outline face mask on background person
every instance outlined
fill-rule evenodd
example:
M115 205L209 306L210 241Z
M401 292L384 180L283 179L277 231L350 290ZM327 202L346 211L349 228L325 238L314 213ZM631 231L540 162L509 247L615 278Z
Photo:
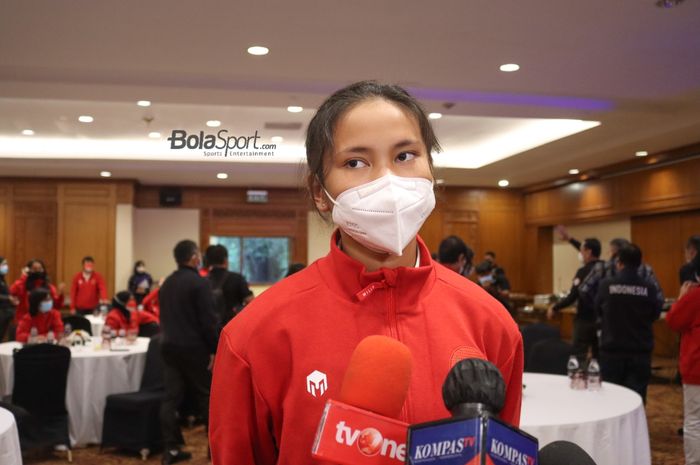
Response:
M40 312L45 313L49 312L53 307L53 301L51 300L45 300L40 303L39 308Z
M491 275L487 275L478 278L480 283L482 286L486 286L492 283L493 281L493 276Z
M584 262L584 258L582 253L580 251L578 254L578 260L581 264L582 263Z
M334 205L332 216L334 223L355 240L370 250L389 253L400 256L405 248L415 237L424 222L435 206L435 199L432 182L424 178L408 178L388 174L375 180L347 190L338 195L335 201L324 188L326 194Z
M6 275L9 271L9 267L7 263L0 265L0 275Z
M146 270L144 266L140 266L136 268L137 273L145 273Z
M85 264L87 265L84 265L83 269L86 274L88 274L92 273L94 269L94 265L90 264Z

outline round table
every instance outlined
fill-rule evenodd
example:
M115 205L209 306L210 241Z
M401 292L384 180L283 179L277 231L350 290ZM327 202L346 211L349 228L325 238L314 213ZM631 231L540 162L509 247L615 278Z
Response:
M91 339L94 343L84 347L73 347L68 373L66 393L66 407L69 414L69 430L72 445L99 444L101 440L104 409L107 396L111 394L138 391L142 379L149 339L139 337L134 345L113 345L126 351L111 351L99 350L100 337ZM14 375L12 353L15 348L21 347L20 343L14 342L0 343L0 395L11 395Z
M6 409L0 408L0 464L7 465L22 465L22 459L18 431L13 414Z
M575 443L581 447L593 458L597 465L651 465L649 437L644 407L641 397L636 392L621 386L604 382L600 391L578 391L569 388L569 380L566 376L530 373L525 373L523 377L524 386L520 428L538 438L540 448L556 440L565 440Z
M105 318L101 315L97 316L89 314L84 317L90 322L91 326L92 335L97 337L101 336L101 333L105 322Z

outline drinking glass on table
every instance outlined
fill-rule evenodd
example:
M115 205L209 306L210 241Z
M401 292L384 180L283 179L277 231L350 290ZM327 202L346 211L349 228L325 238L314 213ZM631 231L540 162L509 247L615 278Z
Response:
M134 328L132 328L127 330L126 337L128 343L131 344L135 343L138 337L138 330Z

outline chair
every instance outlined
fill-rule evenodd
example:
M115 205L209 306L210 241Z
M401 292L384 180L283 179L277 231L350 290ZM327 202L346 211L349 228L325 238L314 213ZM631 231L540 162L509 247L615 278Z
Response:
M160 407L164 394L163 364L160 351L160 335L155 335L150 340L146 356L146 363L140 389L136 392L107 395L104 418L101 447L117 447L128 450L139 451L144 461L152 451L162 448L162 439L159 415Z
M573 353L573 347L570 343L557 339L545 339L534 344L529 355L526 372L541 373L563 375L567 375L567 363L570 357Z
M10 408L17 420L22 451L50 446L63 446L67 451L68 461L73 462L69 436L68 414L65 404L67 379L71 356L70 350L65 347L48 344L25 346L14 354L14 374L15 378Z
M87 332L91 336L93 336L92 331L92 326L89 320L83 316L79 315L70 315L64 316L62 318L64 325L69 324L74 331L78 329Z
M525 369L527 371L530 352L533 346L540 341L548 339L560 339L559 330L556 328L544 323L536 323L522 327L521 331L523 342Z
M147 323L139 326L138 337L144 337L151 338L156 335L160 333L160 326L154 322L150 322L152 323Z

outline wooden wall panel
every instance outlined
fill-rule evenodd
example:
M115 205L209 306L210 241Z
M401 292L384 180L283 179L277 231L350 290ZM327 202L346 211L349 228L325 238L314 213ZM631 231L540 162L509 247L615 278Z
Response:
M45 263L46 269L53 283L62 282L57 274L56 213L56 201L50 197L42 200L17 200L18 196L15 191L14 195L12 225L12 242L10 246L13 252L12 263L12 279L19 278L20 270L28 260L35 258L40 259Z

